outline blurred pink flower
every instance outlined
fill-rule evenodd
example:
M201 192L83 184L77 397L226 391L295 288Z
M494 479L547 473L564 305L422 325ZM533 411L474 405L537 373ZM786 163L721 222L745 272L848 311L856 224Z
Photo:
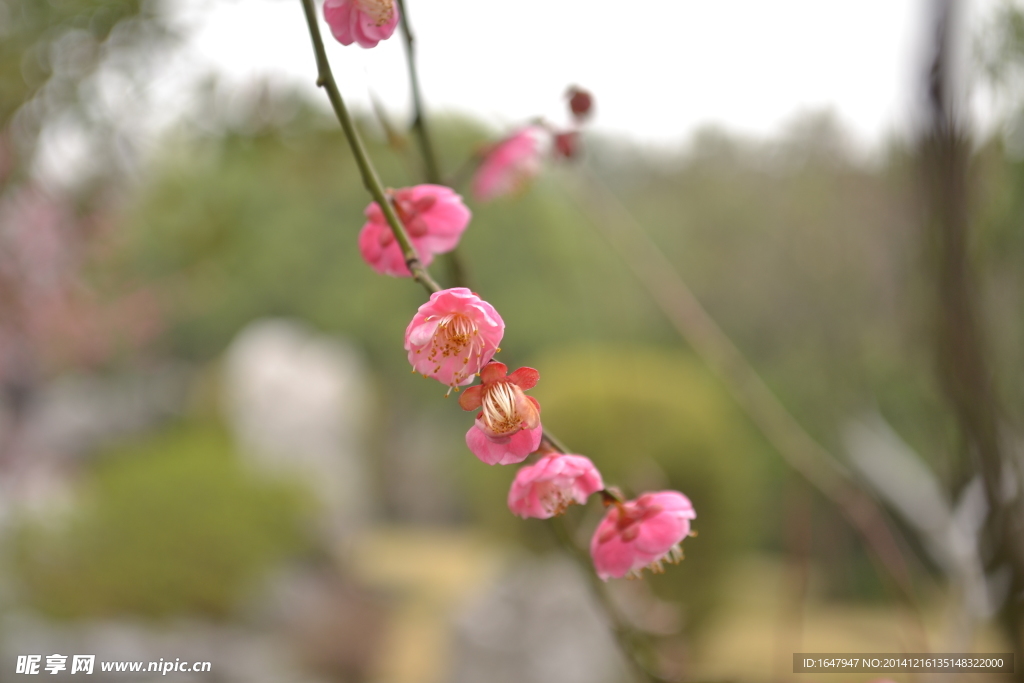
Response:
M588 458L579 455L552 453L541 458L537 463L521 468L513 481L508 498L508 504L511 511L523 518L530 517L544 519L561 514L571 503L584 504L589 495L603 489L603 482L599 472Z
M477 200L489 201L498 197L521 191L531 179L540 172L543 152L543 143L549 134L541 126L531 126L519 130L490 149L476 172L473 182L473 193Z
M663 571L662 561L676 563L683 557L681 541L690 534L690 522L696 515L690 500L684 495L674 490L652 493L645 493L634 501L614 504L596 529L591 542L591 554L599 577L604 580L626 576L639 577L645 566L657 574Z
M497 351L504 332L504 322L493 307L466 288L453 288L433 293L428 301L419 307L405 333L405 348L414 371L426 377L432 377L452 388L471 383L475 374L479 373Z
M447 252L455 248L471 217L470 210L464 205L460 196L448 187L426 184L389 192L396 212L407 232L421 262L425 267L431 263L435 254ZM361 255L369 265L382 274L411 277L400 247L379 205L373 202L364 210L368 220L359 234L358 244Z
M77 215L69 198L46 191L38 185L29 183L7 189L0 199L0 286L6 293L0 324L0 375L11 374L11 367L38 363L47 370L98 365L116 354L142 346L161 331L161 312L153 293L141 289L102 297L93 290L84 276L88 267L105 262L104 244L93 227L102 218L97 209L86 215Z
M482 409L466 436L467 445L478 458L489 465L519 463L539 447L543 432L540 420L540 406L536 399L525 395L524 391L533 388L539 379L539 373L533 368L523 367L506 376L507 366L499 362L491 362L484 367L480 374L482 383L466 390L460 398L460 406L465 410Z
M365 48L371 48L392 35L397 25L399 18L398 8L394 0L326 0L324 4L324 17L336 39L343 45L350 45L354 42Z

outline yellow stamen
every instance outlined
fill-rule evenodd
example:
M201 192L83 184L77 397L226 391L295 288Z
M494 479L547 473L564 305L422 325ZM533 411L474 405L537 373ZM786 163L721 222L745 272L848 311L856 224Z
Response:
M483 421L492 432L499 435L517 431L522 428L522 417L518 415L516 407L517 396L510 382L502 381L490 386L484 393L482 403Z
M377 26L381 26L391 21L394 13L394 4L393 0L357 0L358 7L366 14L373 18Z

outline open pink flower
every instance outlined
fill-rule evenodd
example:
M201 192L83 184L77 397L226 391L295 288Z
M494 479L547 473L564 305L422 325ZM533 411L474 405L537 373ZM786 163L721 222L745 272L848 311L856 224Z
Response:
M407 328L405 335L405 348L414 371L426 377L432 377L452 388L470 383L497 351L504 332L504 322L492 306L467 289L459 287L440 291L432 294L427 302L420 306Z
M613 505L595 531L590 550L599 577L605 581L610 577L620 578L624 576L639 577L645 566L657 574L663 571L662 561L677 563L683 556L680 542L690 534L690 521L697 516L690 501L685 495L674 490L644 494L635 500Z
M470 210L464 205L460 196L448 187L426 184L390 191L396 212L407 232L421 262L425 267L431 263L435 254L448 252L455 248L470 219ZM365 261L380 273L395 276L411 276L400 247L379 205L373 202L364 210L368 220L359 234L358 241L360 252Z
M326 0L324 4L324 17L336 39L343 45L350 45L354 42L365 48L371 48L392 35L399 20L398 8L394 0Z
M490 149L476 172L473 183L473 194L479 201L488 201L501 196L521 191L531 179L540 172L543 152L543 144L548 135L544 128L537 126L531 126L519 130Z
M520 468L513 482L508 497L508 504L511 511L523 518L546 519L562 513L571 503L584 504L589 495L604 488L600 473L589 459L579 455L552 453L541 458L537 463Z
M508 367L499 362L491 362L481 370L481 384L468 388L460 398L460 405L465 410L481 410L466 436L467 445L478 458L489 465L519 463L539 447L543 432L540 420L540 406L536 399L525 395L524 391L533 388L539 379L539 373L533 368L523 367L506 376Z

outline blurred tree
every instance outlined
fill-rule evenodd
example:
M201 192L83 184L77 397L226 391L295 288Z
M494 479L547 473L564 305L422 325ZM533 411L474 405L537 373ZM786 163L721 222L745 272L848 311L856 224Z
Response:
M30 160L42 126L70 109L78 109L81 115L84 94L83 81L101 66L118 69L135 68L156 56L157 49L171 34L158 4L152 0L0 0L0 127L9 145L12 141L20 149L22 162Z
M913 447L949 480L959 459L953 425L933 418L944 410L927 354L931 331L926 313L929 294L920 270L913 156L896 143L870 165L852 160L842 128L826 115L809 116L782 140L757 142L706 131L686 153L652 156L611 141L591 140L588 157L594 172L606 178L692 284L693 289L791 410L821 442L839 451L844 422L876 406ZM415 285L375 275L360 259L354 246L367 202L342 136L324 127L318 110L298 102L269 107L292 115L267 117L274 125L233 124L192 138L185 129L172 138L125 218L117 262L108 271L153 283L170 318L166 352L202 361L216 356L247 321L265 315L290 315L359 340L385 378L383 410L392 426L406 424L402 410L427 411L453 431L443 448L468 458L460 439L468 417L418 400L438 395L432 383L411 381L402 359L401 334L422 297ZM557 169L518 199L471 206L475 216L460 246L474 287L498 308L508 325L501 360L512 366L528 364L549 349L588 343L667 345L679 343L656 309L560 189ZM485 133L472 121L440 119L434 122L440 151L468 154ZM396 188L415 181L415 172L362 122L385 183ZM991 301L996 335L1004 345L1020 327L1012 296ZM1022 251L995 251L1001 277L1020 278ZM994 177L1005 177L1010 169L1001 155L993 152L981 159ZM852 580L854 596L876 591L872 582ZM770 508L782 493L770 477L765 494ZM857 558L834 563L868 567Z
M118 171L115 123L96 105L95 88L88 87L89 79L101 71L107 74L135 74L157 56L171 34L155 2L144 0L0 0L0 468L8 468L18 457L16 441L40 378L55 367L95 363L113 355L129 337L140 340L155 331L153 307L136 296L135 287L108 297L99 295L81 280L83 266L93 254L89 248L106 223L103 218L114 185L108 181ZM70 179L79 197L46 184L50 179L37 178L40 144L45 130L61 126L72 130L81 138L104 139ZM139 337L129 330L139 322L150 329ZM60 168L74 167L72 160L61 159ZM105 299L115 299L108 308Z

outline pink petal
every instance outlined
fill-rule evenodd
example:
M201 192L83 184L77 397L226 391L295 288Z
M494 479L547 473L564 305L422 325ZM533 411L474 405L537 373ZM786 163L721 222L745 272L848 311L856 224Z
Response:
M477 410L481 407L482 391L481 385L476 385L466 389L460 396L459 403L463 410L470 411Z
M473 454L486 464L491 465L499 464L508 453L507 442L511 439L506 439L504 444L492 439L485 434L474 424L468 431L466 435L466 439L467 445Z
M638 522L639 528L639 533L634 543L639 551L659 556L667 552L675 545L683 540L689 532L689 521L681 518L671 513L663 512L651 518Z
M407 277L412 276L405 263L405 259L397 242L393 240L385 247L381 247L381 239L382 231L390 231L389 227L370 221L365 224L359 234L357 242L362 258L375 270L382 274L399 277Z
M511 381L519 386L524 391L534 388L539 380L539 372L533 368L527 367L522 367L507 376Z
M422 346L428 344L438 328L440 321L439 317L432 320L426 321L414 327L410 326L406 334L406 346L407 350L411 346Z
M542 439L543 431L542 425L539 422L533 429L523 429L510 436L509 455L501 464L511 464L520 462L539 448Z
M507 373L507 365L497 361L492 361L485 366L481 371L481 380L483 384L489 384L505 378Z
M630 571L645 566L646 562L638 559L634 550L630 545L622 542L619 536L614 536L606 542L598 542L597 540L604 525L603 521L595 533L591 546L591 553L599 578L606 581L610 578L621 578L627 575Z
M351 28L351 21L352 15L357 14L354 10L354 0L327 0L324 4L324 17L330 28L333 36L343 45L350 45L355 41Z
M521 430L509 437L495 438L487 436L475 423L469 430L466 435L467 444L471 451L482 461L490 465L499 464L504 465L522 462L529 454L536 450L540 443L542 432L540 426L533 430Z

